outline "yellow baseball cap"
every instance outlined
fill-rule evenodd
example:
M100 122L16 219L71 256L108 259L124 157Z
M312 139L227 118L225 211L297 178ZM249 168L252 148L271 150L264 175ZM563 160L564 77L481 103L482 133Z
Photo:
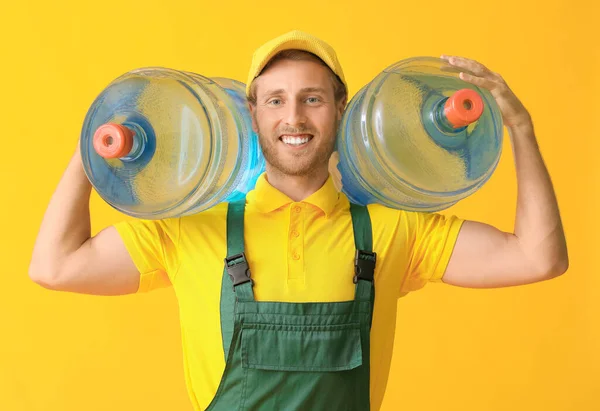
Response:
M249 96L251 83L261 72L270 60L278 53L284 50L296 49L306 51L314 54L324 61L329 67L339 78L347 89L348 88L345 80L341 66L333 49L329 44L318 38L310 34L298 30L294 30L273 39L264 44L254 52L246 86L246 95Z

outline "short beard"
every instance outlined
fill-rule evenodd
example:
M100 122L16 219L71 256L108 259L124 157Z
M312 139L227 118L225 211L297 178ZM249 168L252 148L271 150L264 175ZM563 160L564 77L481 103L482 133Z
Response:
M293 163L286 162L277 156L276 145L279 141L265 136L260 132L260 129L257 130L260 146L268 166L274 171L286 176L301 177L308 177L318 172L323 168L327 169L330 158L335 148L335 134L338 127L334 127L334 136L329 136L324 139L327 141L327 146L321 147L313 155L308 158L299 157L297 161ZM284 132L296 134L306 133L310 130L302 129L286 129Z

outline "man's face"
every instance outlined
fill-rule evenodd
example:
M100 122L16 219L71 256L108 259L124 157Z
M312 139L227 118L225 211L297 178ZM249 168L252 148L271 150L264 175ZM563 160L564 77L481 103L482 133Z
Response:
M258 133L261 146L268 165L285 175L298 176L308 175L327 167L329 158L333 151L337 129L343 113L345 101L335 102L334 87L328 68L314 61L306 61L280 60L264 71L256 81L256 106L250 105L254 131Z

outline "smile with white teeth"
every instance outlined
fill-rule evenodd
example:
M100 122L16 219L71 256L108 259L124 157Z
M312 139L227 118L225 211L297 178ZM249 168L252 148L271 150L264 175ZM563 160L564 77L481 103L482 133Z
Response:
M313 137L311 136L304 137L286 136L282 136L281 139L284 143L290 145L295 146L299 146L304 144L308 142Z

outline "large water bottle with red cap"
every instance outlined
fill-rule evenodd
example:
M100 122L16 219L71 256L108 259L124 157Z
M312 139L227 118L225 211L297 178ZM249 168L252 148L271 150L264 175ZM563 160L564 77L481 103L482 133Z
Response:
M102 199L121 212L138 218L157 219L191 214L207 209L220 202L237 200L253 188L259 175L264 171L265 162L259 147L257 135L253 131L246 101L244 84L230 79L222 78L208 78L198 74L163 68L144 68L128 72L111 82L94 101L85 118L81 138L81 154L87 176Z
M498 163L502 148L503 125L500 110L489 92L459 79L459 71L440 59L428 57L417 57L398 62L385 69L353 97L344 114L338 136L337 151L330 167L336 184L353 202L361 204L379 203L393 208L417 211L436 211L444 209L474 193L490 178Z

